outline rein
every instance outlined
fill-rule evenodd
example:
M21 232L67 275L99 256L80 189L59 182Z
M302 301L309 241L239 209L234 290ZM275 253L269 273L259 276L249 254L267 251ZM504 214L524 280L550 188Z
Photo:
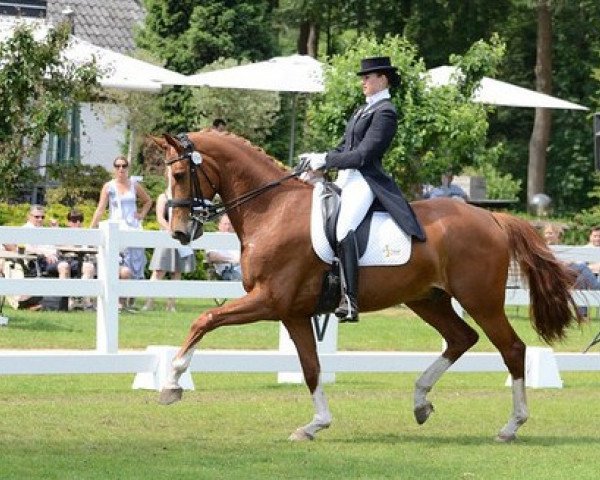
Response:
M189 165L190 175L190 184L191 198L184 200L175 200L171 199L167 201L167 206L172 208L179 207L186 207L190 208L192 221L196 224L201 224L242 205L289 179L297 177L301 174L303 170L298 168L291 173L257 188L243 194L224 204L217 205L205 199L203 195L196 171L198 169L206 179L212 189L216 191L216 187L202 167L202 156L195 148L193 143L189 139L186 134L179 134L178 137L184 149L183 153L176 158L165 162L167 166L180 161L187 160Z
M229 202L220 206L214 208L220 209L219 212L211 216L211 219L223 213L225 213L251 200L265 192L279 185L285 181L292 178L298 177L301 172L295 171L279 179L270 182L262 186L241 195Z

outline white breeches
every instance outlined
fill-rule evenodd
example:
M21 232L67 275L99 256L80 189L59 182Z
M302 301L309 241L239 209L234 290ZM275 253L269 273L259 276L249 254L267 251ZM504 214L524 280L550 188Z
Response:
M350 230L355 230L363 219L370 207L375 197L371 189L362 175L358 170L352 169L348 169L340 171L335 184L342 188L341 199L341 206L336 233L338 241L343 240Z

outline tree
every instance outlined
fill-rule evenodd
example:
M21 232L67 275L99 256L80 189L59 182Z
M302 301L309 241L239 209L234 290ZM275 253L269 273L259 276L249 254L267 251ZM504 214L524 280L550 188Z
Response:
M600 4L594 0L583 0L578 2L555 1L550 4L552 27L552 95L591 107L598 104L593 93L599 87L592 74L594 69L600 65L600 40L595 32L600 12ZM546 160L543 191L551 196L555 213L570 214L592 205L596 201L585 194L593 188L595 183L591 134L591 122L586 112L555 109L552 113L552 129L548 144L544 152ZM512 0L514 6L504 22L498 25L498 29L503 38L507 39L507 54L500 70L501 79L529 88L535 88L535 79L537 24L534 7L536 2L529 0ZM506 144L502 161L503 169L524 180L528 179L529 148L535 111L531 109L502 108L491 118L490 137ZM525 202L527 192L523 192L521 198Z
M96 166L75 164L76 165L53 164L48 166L49 173L49 177L58 181L58 185L47 189L46 194L46 201L50 204L56 204L67 205L72 207L86 203L96 205L98 200L98 195L102 188L103 184L111 178L111 177L104 167L97 165Z
M372 38L361 37L341 55L333 57L330 68L326 70L326 89L324 97L314 99L309 107L304 149L308 151L326 150L337 144L343 133L345 121L355 107L363 101L359 81L348 81L356 70L361 58L378 55L388 55L399 70L401 81L400 87L393 93L393 100L398 109L399 117L398 132L384 160L386 168L409 195L417 194L422 183L436 181L441 173L450 166L472 166L477 169L483 165L496 165L500 147L490 148L486 145L487 123L485 106L471 102L470 97L479 80L497 64L503 52L503 46L496 37L491 43L477 42L464 57L456 56L451 59L466 75L458 84L437 88L428 88L425 77L426 70L423 60L417 57L416 46L404 38L390 36L379 42Z
M249 140L257 145L263 145L270 133L280 110L280 95L276 92L246 90L242 92L236 89L198 88L193 90L191 102L195 113L191 120L195 130L211 126L214 118L222 118L226 120L228 125L228 130ZM223 59L207 66L202 71L209 71L237 66L238 62L232 59Z
M447 64L451 55L467 51L471 45L482 39L491 37L494 33L499 32L499 28L505 20L512 6L511 0L496 0L492 3L488 0L420 0L407 3L403 9L405 26L403 33L418 46L420 54L424 57L428 69ZM392 22L391 17L388 23Z
M535 117L529 145L529 153L527 195L528 205L535 193L543 193L546 173L546 152L549 143L551 130L552 110L537 108L535 112ZM537 18L536 63L535 69L536 83L536 90L546 94L552 93L552 21L549 0L537 0L536 12Z
M32 157L39 149L46 134L50 132L64 133L67 127L66 115L74 105L94 94L97 83L97 68L93 62L78 66L64 64L59 53L66 47L71 29L66 25L50 30L46 38L40 41L35 41L33 28L23 24L16 27L13 36L0 44L0 176L0 198L8 199L23 186L23 178L31 178L31 172L23 160Z
M245 59L253 61L268 59L275 54L276 36L271 24L270 12L273 7L270 1L262 0L248 1L236 0L144 0L147 12L143 25L136 34L137 46L150 52L164 61L166 67L184 74L195 73L203 67L221 58ZM160 96L163 121L158 127L162 131L177 132L191 129L190 119L193 115L189 105L191 94L190 88L177 87Z
M506 55L498 70L498 78L528 88L536 88L535 66L536 62L537 24L536 7L539 0L498 0L491 3L486 0L420 0L414 3L405 31L408 38L415 42L429 67L446 63L451 53L464 51L470 43L480 38L488 38L491 32L498 32L507 45ZM595 0L583 0L576 2L553 0L549 5L551 15L552 95L591 107L598 104L593 94L597 87L591 72L600 65L600 37L595 33L600 15L600 3ZM555 211L574 212L590 205L594 201L584 194L594 186L593 163L590 135L591 123L585 112L554 110L552 114L552 129L548 144L542 153L546 159L546 171L543 190L552 197ZM492 142L502 142L504 147L499 168L526 182L528 178L528 157L535 112L531 109L500 107L489 116L490 126L489 137ZM525 202L527 192L523 191L520 198Z

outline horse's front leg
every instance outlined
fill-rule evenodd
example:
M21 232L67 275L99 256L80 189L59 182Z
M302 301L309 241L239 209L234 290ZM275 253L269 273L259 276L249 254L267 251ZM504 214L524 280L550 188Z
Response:
M297 429L290 435L289 440L294 441L298 441L313 440L317 432L323 429L328 428L331 423L332 417L329 409L327 400L320 381L320 365L318 357L316 343L313 332L310 318L298 318L300 319L286 320L283 321L296 347L306 383L312 396L315 413L311 422Z
M246 324L255 322L259 320L271 320L276 318L266 299L263 295L252 291L247 295L223 306L206 311L195 320L191 326L187 337L179 351L172 362L171 369L161 391L159 400L160 404L171 404L181 399L183 391L179 384L179 379L190 365L196 345L203 337L207 333L221 326Z

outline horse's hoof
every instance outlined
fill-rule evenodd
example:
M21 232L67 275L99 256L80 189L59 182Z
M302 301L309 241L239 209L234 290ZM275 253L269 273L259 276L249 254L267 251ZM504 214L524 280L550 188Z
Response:
M169 405L176 402L181 400L182 396L183 390L182 388L171 389L163 388L160 393L159 403L163 405Z
M299 428L293 432L288 439L290 441L295 442L306 441L310 441L314 440L314 436L308 433L302 428Z
M421 425L425 423L431 414L434 410L433 405L429 402L426 403L415 408L414 411L415 418L418 424Z
M510 443L516 440L517 439L516 434L508 434L500 433L496 436L495 441L499 443Z

